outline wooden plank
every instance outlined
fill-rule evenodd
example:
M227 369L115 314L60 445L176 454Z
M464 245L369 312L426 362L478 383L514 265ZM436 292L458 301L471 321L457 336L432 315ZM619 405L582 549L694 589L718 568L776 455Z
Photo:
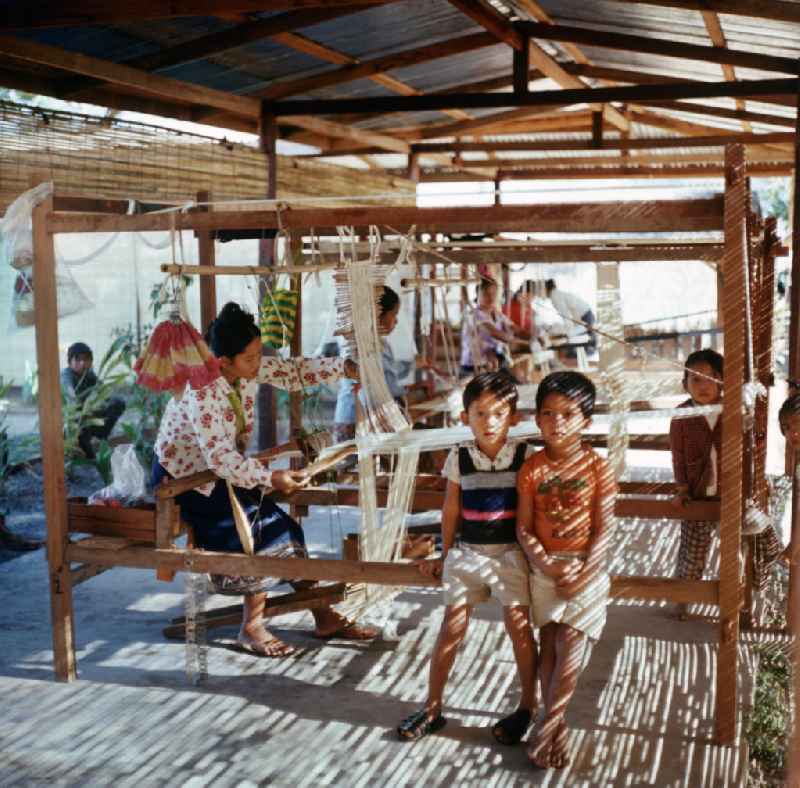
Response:
M180 103L212 107L240 116L253 119L258 117L260 105L257 100L145 72L131 67L46 45L30 40L14 38L9 36L0 36L0 53L18 59L65 70L138 90Z
M112 4L99 0L87 0L71 5L58 0L39 0L34 3L9 4L5 9L0 31L20 29L98 25L115 25L185 16L218 16L243 15L265 11L305 10L323 6L337 6L360 5L366 7L383 4L387 0L171 0L167 3L160 0L137 0L135 5Z
M201 333L205 332L210 324L215 319L217 312L216 277L200 277L200 321ZM216 263L215 250L215 241L210 231L197 232L198 252L198 264L215 267ZM197 192L197 203L207 203L211 201L211 194L206 191ZM209 212L210 206L206 205L199 205L198 210L202 212Z
M784 0L770 0L766 3L761 0L612 0L616 2L639 5L643 2L647 4L671 8L702 11L712 11L718 13L737 15L780 21L800 23L800 8L797 3Z
M718 604L718 582L714 581L692 580L681 580L670 578L616 575L611 577L611 587L610 596L614 599L635 599L651 601L667 601L672 603L695 604L707 604L714 605Z
M723 177L725 168L720 165L710 165L672 166L668 167L640 166L632 163L615 167L577 168L570 170L559 168L541 168L534 170L502 171L503 180L566 179L598 179L627 177L665 179ZM755 163L750 169L751 176L766 177L788 175L792 173L792 166L789 162ZM444 176L438 177L426 175L421 176L421 182L447 178Z
M373 76L385 72L485 48L497 43L489 33L474 33L380 57L354 64L312 76L279 82L264 90L256 91L252 95L275 100L283 97L300 94Z
M707 98L732 96L753 97L791 94L797 80L780 78L731 83L727 82L699 82L589 88L570 88L561 90L531 91L523 95L509 93L474 93L340 99L277 100L272 108L276 115L331 115L355 113L420 112L455 108L468 109L491 108L510 108L528 106L568 106L586 103L590 104L616 102L630 103L658 99L673 99Z
M722 225L722 197L683 200L521 205L505 205L489 207L429 208L403 207L358 207L284 210L281 215L282 226L288 230L326 229L347 226L366 227L371 224L386 225L404 231L416 224L418 232L529 230L534 228L539 232L595 232L599 226L608 232L665 232L719 230ZM279 229L276 211L217 211L209 213L159 213L125 216L51 214L47 221L47 228L53 233L167 230L173 225L178 229L206 230L233 229Z
M281 118L283 122L326 136L346 140L350 142L371 146L387 151L406 153L410 153L410 146L408 142L378 132L370 131L312 116L291 115Z
M172 548L168 549L154 549L132 545L121 546L117 549L106 546L85 546L78 542L67 546L67 556L71 561L106 565L164 569L176 572L186 570L186 560L190 557L193 571L201 573L244 574L256 576L287 577L303 580L326 580L342 582L359 582L398 586L438 586L438 581L423 575L413 564L349 561L325 559L288 559Z
M548 40L564 41L597 47L656 55L694 61L707 62L737 66L764 71L771 71L788 74L798 74L798 62L791 58L712 46L697 45L636 35L560 25L549 25L536 22L520 22L519 30L533 37Z
M722 263L725 286L723 302L725 334L724 402L722 416L722 447L720 469L721 513L720 528L720 642L718 659L716 703L716 739L725 745L734 741L736 733L739 613L741 601L739 548L740 550L743 488L742 479L743 429L742 418L742 387L744 383L745 311L746 219L749 208L743 148L740 144L726 147L725 237L726 253Z
M60 681L73 681L76 677L76 663L74 639L74 615L69 560L66 554L68 535L61 391L59 372L61 362L58 340L58 311L53 237L46 230L46 217L53 209L52 195L33 210L33 275L35 283L35 323L37 362L39 370L39 425L42 448L44 503L47 527L47 555L50 583L50 596L55 678Z
M652 101L645 104L649 106L714 117L726 118L789 128L794 128L794 118L738 109L734 110L728 108L712 106L707 104L695 104L690 102L674 101Z
M155 525L155 542L156 548L165 549L173 545L173 534L179 530L180 520L179 508L173 499L159 499L156 504ZM158 580L169 582L174 579L175 571L166 567L158 567L156 576Z
M624 247L616 248L610 245L607 249L578 246L507 249L502 248L481 250L450 250L446 252L448 260L464 265L484 263L488 264L537 263L593 263L611 260L620 261L656 262L663 261L704 261L715 262L721 259L723 250L722 245L708 244L709 245ZM418 252L418 259L425 259L424 252Z

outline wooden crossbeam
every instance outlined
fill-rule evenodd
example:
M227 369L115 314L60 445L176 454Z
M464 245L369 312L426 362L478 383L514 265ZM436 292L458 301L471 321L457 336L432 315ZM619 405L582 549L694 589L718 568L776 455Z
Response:
M0 26L2 32L19 29L97 25L116 25L183 16L227 17L267 11L272 12L286 10L306 10L322 6L361 5L365 7L383 4L387 0L168 0L138 0L131 5L110 3L103 0L83 0L79 3L65 3L61 0L37 0L33 2L6 4Z
M544 91L532 91L523 95L511 93L483 93L445 94L403 97L378 97L328 100L320 99L275 101L270 110L277 115L416 112L456 108L504 108L546 106L554 107L585 103L602 104L613 102L633 103L647 100L705 98L731 96L790 95L796 85L796 79L769 79L738 82L701 82L592 88L578 88Z
M797 3L784 0L770 0L766 2L762 0L612 0L616 2L639 5L641 3L663 7L702 11L745 16L780 21L800 23L800 7Z
M791 58L717 47L690 44L629 34L558 25L551 25L534 22L520 22L518 28L533 37L549 40L564 41L598 47L704 62L709 62L789 74L798 74L798 62Z
M13 58L44 65L99 79L129 88L133 88L158 97L182 103L214 108L242 117L257 119L260 111L260 102L255 99L224 92L157 75L150 74L127 66L42 44L34 41L0 35L0 53Z
M739 142L748 145L783 144L790 145L794 143L795 135L790 132L777 132L761 134L742 133L686 138L621 139L615 140L606 138L602 141L601 150L652 150L676 148L700 148L723 147L730 142ZM597 150L590 140L547 140L535 142L513 142L471 143L454 141L450 143L419 143L412 145L412 150L419 153L436 152L515 151L546 151Z
M279 82L264 90L255 91L250 95L273 99L305 93L322 88L371 77L381 73L491 46L496 43L491 34L482 32L459 37L358 63L320 74Z
M386 225L405 231L415 224L418 232L466 231L530 231L533 227L539 232L596 232L598 226L609 232L654 232L719 230L722 226L722 197L684 200L607 202L603 203L512 205L485 207L436 208L397 207L365 207L294 209L282 211L280 224L287 230L325 229L346 226ZM216 211L207 213L173 214L159 213L126 216L49 214L47 230L54 233L166 230L171 229L279 229L279 219L276 211Z

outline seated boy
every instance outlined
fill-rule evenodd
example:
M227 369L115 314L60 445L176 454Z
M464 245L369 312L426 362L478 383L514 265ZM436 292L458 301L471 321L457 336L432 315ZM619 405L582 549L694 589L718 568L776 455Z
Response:
M68 366L61 371L61 385L64 396L68 399L82 401L87 397L91 388L97 385L98 379L92 370L93 356L91 348L83 342L76 342L67 349ZM94 459L95 453L91 442L92 438L104 439L108 437L125 409L125 402L118 398L110 398L102 407L90 414L82 414L83 418L102 419L103 424L87 426L80 430L78 444L88 459Z
M610 583L606 568L606 550L612 527L616 484L609 464L581 441L581 431L589 425L594 408L595 386L586 376L572 370L548 374L538 386L536 397L536 419L546 447L525 461L518 478L517 537L531 565L531 596L533 625L540 628L540 678L545 708L545 719L529 746L528 757L539 768L562 768L568 763L568 732L564 716L577 684L587 639L597 641L604 627Z
M783 403L779 412L779 423L781 431L786 440L788 448L793 452L794 460L794 475L800 479L800 442L800 393L793 393ZM787 562L791 562L794 545L792 540L782 553L781 558Z
M503 744L516 745L526 733L535 710L536 650L529 619L528 566L516 540L516 475L530 451L525 443L507 442L509 427L518 421L516 385L506 371L478 374L466 386L463 396L462 422L469 425L475 440L475 447L453 447L443 470L447 483L442 521L442 559L420 562L419 567L424 574L442 577L445 607L444 617L430 663L428 697L424 707L401 722L396 731L401 739L414 740L440 729L447 723L442 711L443 693L458 650L466 634L472 606L494 595L503 606L506 630L511 640L522 691L519 707L510 715L497 722L491 732ZM461 545L454 547L455 535L460 529Z

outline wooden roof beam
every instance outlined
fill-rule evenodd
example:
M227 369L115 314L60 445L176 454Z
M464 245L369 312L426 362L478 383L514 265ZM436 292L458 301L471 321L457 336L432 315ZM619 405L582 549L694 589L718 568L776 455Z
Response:
M322 8L299 10L277 15L264 20L249 21L229 29L204 35L154 53L123 61L124 65L150 72L158 71L209 58L250 43L270 37L275 37L299 27L305 27L364 10L362 5L341 5L330 8ZM70 98L101 83L97 80L80 77L65 83L63 90Z
M273 99L305 93L322 88L370 77L388 71L459 54L494 45L496 42L491 34L483 32L459 37L347 66L320 74L276 83L265 90L257 91L249 95Z
M698 148L724 147L726 144L739 142L748 145L784 144L788 147L794 144L795 134L791 132L778 132L759 134L738 133L699 137L636 139L612 139L606 138L602 141L601 150L651 150L677 148ZM455 141L451 143L419 143L412 145L412 152L484 152L489 150L498 151L543 151L598 150L591 140L551 140L535 142L515 142L471 143Z
M549 25L536 22L519 22L518 28L532 37L548 40L565 41L597 47L650 54L681 59L730 65L766 71L798 75L798 64L795 59L717 47L713 46L709 47L628 34L557 25Z
M225 16L289 10L305 11L322 6L330 7L350 5L374 6L381 4L387 0L168 0L136 0L135 4L110 3L105 0L82 0L78 3L66 3L61 0L37 0L33 2L22 2L6 4L0 29L0 33L21 29L98 25L116 25L183 16Z
M272 36L272 39L290 48L332 63L340 65L358 65L360 61L355 58L311 40L304 36L294 33L287 32ZM387 74L382 73L370 75L369 79L391 91L403 95L422 95L422 93L411 86ZM467 113L456 109L449 109L442 112L460 121L467 121L471 118Z
M197 105L211 108L249 119L258 119L261 104L258 100L192 84L166 77L151 74L123 65L27 40L6 36L0 36L0 53L21 60L49 66L141 91L149 95L183 104Z
M612 0L616 2L631 4L649 4L663 7L702 11L711 11L717 13L746 16L777 21L800 23L800 7L797 3L784 0L770 0L766 2L762 0Z
M723 49L727 47L726 40L717 13L710 11L703 11L702 14L705 26L713 45ZM721 65L721 69L724 77L727 81L736 82L736 75L733 66L726 63ZM746 106L743 99L736 99L736 106L738 110L746 111ZM742 129L747 132L752 132L752 128L747 121L741 121Z
M713 82L670 83L651 85L569 89L549 91L532 91L525 94L503 93L454 93L418 96L380 97L329 100L323 99L275 101L269 110L277 115L292 114L317 115L358 113L424 111L452 108L506 108L544 106L566 106L584 103L590 104L623 103L663 99L708 98L726 96L792 95L796 88L796 78L783 79L751 80L736 83Z
M409 143L390 136L337 123L317 117L307 116L287 116L281 118L281 122L302 128L323 136L348 140L349 142L377 148L385 152L410 153Z

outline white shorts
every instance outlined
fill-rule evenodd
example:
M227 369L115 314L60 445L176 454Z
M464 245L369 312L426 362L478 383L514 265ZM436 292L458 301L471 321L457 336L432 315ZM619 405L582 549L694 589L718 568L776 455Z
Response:
M562 598L556 589L555 581L534 568L530 576L531 613L534 626L540 628L551 622L567 624L595 641L599 639L606 622L606 608L610 590L610 578L607 572L599 572L585 588L569 599Z
M454 547L448 553L444 562L442 575L444 603L452 606L473 605L486 601L494 595L503 607L530 606L528 561L518 544L462 544L461 547Z

